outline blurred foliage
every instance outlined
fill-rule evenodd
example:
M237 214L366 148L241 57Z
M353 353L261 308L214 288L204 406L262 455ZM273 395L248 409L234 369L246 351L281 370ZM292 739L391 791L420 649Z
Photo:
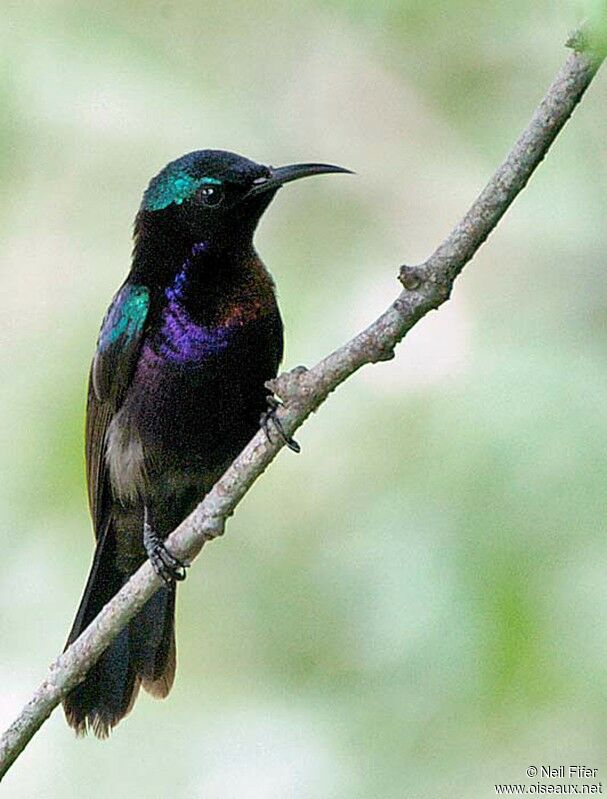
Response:
M605 509L607 373L605 77L601 74L533 180L459 282L449 305L414 328L393 362L369 368L347 383L301 431L302 456L283 455L247 497L222 540L209 547L179 593L179 666L175 689L164 704L143 697L109 742L75 741L56 712L5 780L7 797L245 798L490 796L495 782L522 781L528 763L586 763L605 775L607 616ZM3 727L23 703L65 640L87 571L92 548L83 477L82 432L86 376L100 318L129 263L131 221L147 179L167 161L193 148L220 146L269 163L322 159L355 168L358 178L311 181L280 194L259 230L257 246L276 277L287 331L287 366L313 362L375 316L397 291L396 268L426 256L466 208L519 132L566 53L562 44L581 19L603 12L598 2L483 3L478 0L279 3L105 2L46 0L35 4L6 3L0 24L0 173L5 191L0 206L1 261L4 299L0 518L4 532L0 624Z

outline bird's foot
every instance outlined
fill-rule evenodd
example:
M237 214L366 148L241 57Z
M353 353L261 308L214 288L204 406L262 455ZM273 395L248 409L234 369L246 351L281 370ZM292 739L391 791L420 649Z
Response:
M176 558L170 551L152 528L146 518L144 522L144 532L143 536L145 549L148 557L157 575L168 585L176 581L183 581L186 577L186 569L189 564L183 562Z
M267 396L267 409L262 415L260 419L260 425L264 432L269 443L272 443L271 429L273 428L278 435L279 439L292 451L296 453L301 453L301 448L297 441L285 433L283 426L280 420L277 416L277 410L282 404L275 396Z

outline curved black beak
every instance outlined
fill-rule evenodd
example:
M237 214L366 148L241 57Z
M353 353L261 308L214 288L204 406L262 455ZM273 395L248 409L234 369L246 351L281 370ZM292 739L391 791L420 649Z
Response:
M342 167L326 164L295 164L274 168L270 167L270 176L256 179L253 186L245 196L248 197L280 188L284 184L298 179L320 174L337 173L342 173L353 174L352 171Z

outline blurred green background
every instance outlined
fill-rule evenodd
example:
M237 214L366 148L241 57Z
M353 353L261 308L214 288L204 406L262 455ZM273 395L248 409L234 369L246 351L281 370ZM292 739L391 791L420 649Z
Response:
M76 740L56 711L6 778L3 794L12 797L316 799L493 796L495 782L524 782L528 764L582 763L597 768L607 783L607 538L605 531L607 404L607 159L606 136L607 74L602 73L524 193L457 284L451 303L416 326L391 363L369 367L341 388L298 434L304 454L283 453L245 499L223 539L208 547L178 594L178 680L164 704L143 696L109 741ZM166 162L192 149L219 146L267 163L320 160L348 165L358 176L309 181L282 191L259 229L256 245L276 278L287 332L286 366L313 363L375 317L398 291L397 266L425 258L472 201L519 132L566 54L562 42L590 7L576 2L448 0L292 2L5 2L0 23L0 128L2 319L1 443L0 722L4 728L30 694L65 641L89 566L92 548L83 472L83 413L87 371L101 317L129 265L131 224L144 186Z

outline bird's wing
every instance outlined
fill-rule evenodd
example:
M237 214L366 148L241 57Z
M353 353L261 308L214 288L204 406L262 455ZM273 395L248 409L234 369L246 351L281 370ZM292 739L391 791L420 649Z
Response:
M138 357L150 303L149 290L143 286L125 283L115 296L104 318L90 372L86 424L86 460L89 503L96 535L102 535L106 515L105 506L109 498L107 490L107 469L105 461L106 435L111 419L123 400L124 394L130 383L134 367Z

